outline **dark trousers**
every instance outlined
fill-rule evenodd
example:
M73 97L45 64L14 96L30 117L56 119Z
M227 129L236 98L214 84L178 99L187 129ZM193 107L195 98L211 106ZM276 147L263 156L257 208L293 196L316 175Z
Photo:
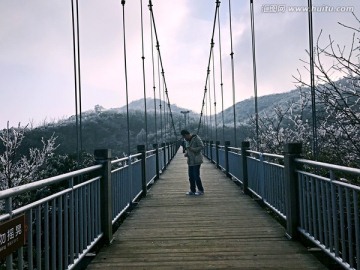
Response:
M196 192L196 186L199 191L204 192L204 188L203 188L200 176L200 166L202 165L196 165L194 166L188 166L188 172L190 185L190 189L192 192Z

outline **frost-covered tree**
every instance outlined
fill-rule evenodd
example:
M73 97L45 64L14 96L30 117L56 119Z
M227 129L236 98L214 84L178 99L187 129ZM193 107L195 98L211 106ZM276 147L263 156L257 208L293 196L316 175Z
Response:
M360 21L354 13L353 15L358 25L357 27L348 26L340 23L344 28L353 32L350 47L337 45L330 35L329 35L327 44L323 46L319 43L322 41L322 31L319 35L314 49L316 57L314 61L316 85L315 89L317 114L317 123L319 150L319 159L344 165L355 166L359 166L360 162L360 122L360 47L359 43L360 39ZM295 78L302 87L309 87L309 83L303 80L299 71L299 76Z
M21 127L19 123L18 128L10 127L8 122L7 128L1 131L0 132L0 141L3 145L4 152L0 154L0 190L6 189L25 184L39 179L37 178L37 174L48 157L52 156L57 146L55 145L56 137L53 135L48 139L41 138L42 144L42 148L30 148L28 156L19 154L19 149L25 137L26 127Z
M308 152L310 148L310 126L305 114L305 110L309 102L309 97L307 92L299 91L299 100L293 100L287 103L275 106L272 111L266 112L259 115L258 122L259 131L260 151L265 152L281 154L285 143L294 142L302 142L304 154ZM250 124L253 128L253 133L255 130L255 116L250 116ZM256 141L250 139L256 146ZM255 134L253 134L252 138L256 138Z

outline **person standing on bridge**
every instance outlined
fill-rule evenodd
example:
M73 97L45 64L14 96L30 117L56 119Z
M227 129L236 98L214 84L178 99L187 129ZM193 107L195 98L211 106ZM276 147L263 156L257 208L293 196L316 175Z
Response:
M188 171L189 180L190 184L190 191L185 194L190 195L204 195L204 190L200 176L200 167L203 162L203 157L201 152L204 147L204 145L201 139L198 135L194 135L190 133L190 132L186 130L182 130L181 133L182 137L186 140L186 151L184 156L187 157ZM195 190L197 186L198 191Z

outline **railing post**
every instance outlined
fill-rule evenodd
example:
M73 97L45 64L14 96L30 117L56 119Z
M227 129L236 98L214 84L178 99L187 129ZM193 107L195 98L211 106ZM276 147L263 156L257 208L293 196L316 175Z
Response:
M142 191L142 195L145 196L146 196L147 192L146 174L146 154L145 145L137 145L137 149L138 153L141 153L141 167Z
M214 163L213 160L213 154L212 147L213 141L210 141L210 149L209 147L210 151L210 160L213 164Z
M260 169L259 175L260 173L259 180L259 192L258 190L260 197L261 195L261 200L263 201L267 198L264 198L265 194L265 168L264 159L265 159L263 154L261 153L259 156L259 171Z
M173 142L175 141L171 142L171 158L172 160L175 155L175 142Z
M102 170L102 177L100 183L100 197L101 205L100 203L101 211L101 229L103 233L104 244L108 245L112 242L113 238L112 229L112 198L111 175L111 149L97 149L94 151L95 163L103 165Z
M219 149L220 141L216 141L216 147L215 145L216 149L216 167L219 168L220 168L219 161Z
M206 139L204 142L205 147L204 148L204 157L205 155L208 159L208 142Z
M164 164L163 171L166 170L167 165L166 162L166 143L162 143L161 146L163 149L163 158Z
M241 144L241 148L242 166L242 173L243 187L243 191L245 194L249 194L248 187L248 179L247 160L247 156L249 156L249 154L247 151L250 147L250 143L247 141L243 141Z
M169 163L171 159L170 147L171 143L169 142L165 144L167 145L167 151L168 153L167 158L168 156L167 160L167 163Z
M169 164L172 158L172 142L171 141L167 144L169 144Z
M297 229L299 222L299 209L298 186L297 181L296 166L294 160L295 158L299 157L302 151L302 147L301 143L289 143L284 146L284 168L285 184L286 206L286 222L287 220L286 233L287 237L294 240L298 238L298 233Z
M225 172L227 177L231 177L231 175L229 173L229 151L230 141L225 141Z
M153 145L154 150L155 148L156 162L156 179L159 179L160 177L160 170L159 155L159 151L158 144L156 143L154 144Z

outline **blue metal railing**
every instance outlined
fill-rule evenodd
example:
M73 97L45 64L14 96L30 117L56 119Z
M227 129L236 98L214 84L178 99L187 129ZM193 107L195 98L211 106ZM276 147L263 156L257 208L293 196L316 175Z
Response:
M298 175L300 216L300 220L299 231L306 237L311 240L322 249L346 268L351 269L360 269L360 187L338 180L337 174L348 173L360 177L360 169L351 168L301 159L294 160L303 166L311 167L319 169L328 170L328 176L323 176L303 170L297 170Z
M147 176L146 183L147 185L151 184L156 178L157 175L156 170L156 156L154 153L154 151L150 151L149 150L148 155L146 158L146 178Z
M228 158L229 170L228 172L231 176L242 184L242 171L243 173L242 158L241 153L238 152L239 149L229 147Z
M92 247L98 242L102 235L100 228L100 175L78 184L74 185L74 179L90 173L94 173L103 166L97 165L88 168L28 184L18 187L6 190L0 192L0 200L5 200L6 208L11 210L7 213L0 216L0 222L5 221L14 216L25 214L27 227L27 234L26 245L18 250L17 255L17 259L18 269L22 269L26 266L27 269L60 269L71 268L78 263ZM64 189L42 199L38 200L16 209L12 210L12 199L38 189L51 186L57 184L63 184ZM6 260L7 269L12 269L13 259L11 255Z
M286 220L286 206L284 170L284 166L279 164L279 159L283 164L284 156L257 152L248 150L248 153L253 155L247 157L248 169L248 176L249 190L256 196L261 199L264 203L281 217Z
M226 167L225 160L225 151L224 147L220 146L218 151L219 155L218 153L219 157L219 165L221 169L225 170L225 165Z
M228 164L226 174L243 184L244 192L261 199L265 204L282 218L285 222L289 223L287 215L291 209L289 202L296 203L297 207L292 216L299 217L297 231L307 238L333 258L346 269L360 269L360 187L340 180L345 173L351 177L359 179L360 175L360 169L346 167L297 158L292 166L303 169L295 170L297 177L295 178L297 189L296 198L288 198L292 195L287 193L287 180L285 176L284 155L278 155L258 152L245 149L242 153L241 148L224 147L228 159L217 165L223 170L223 164ZM221 147L206 143L204 154L216 164L216 155L220 155ZM244 162L247 167L246 173L242 170Z
M111 212L110 221L113 225L117 220L143 192L143 177L145 177L147 186L157 178L157 160L159 165L159 173L162 172L175 154L178 146L168 144L158 151L154 150L146 152L145 171L143 176L141 153L109 162L109 167L114 166L110 173L111 190L102 194L102 183L105 177L102 172L105 164L98 165L42 180L0 192L0 203L5 206L6 213L0 215L0 223L22 214L26 216L27 232L26 245L4 258L0 258L0 268L13 269L14 265L18 269L73 269L80 261L104 236L102 225L103 214L102 210L103 199L106 194L111 194ZM26 195L30 192L35 192L43 188L55 187L57 191L50 195L17 208L13 210L13 202L17 197ZM89 178L89 180L80 180Z

